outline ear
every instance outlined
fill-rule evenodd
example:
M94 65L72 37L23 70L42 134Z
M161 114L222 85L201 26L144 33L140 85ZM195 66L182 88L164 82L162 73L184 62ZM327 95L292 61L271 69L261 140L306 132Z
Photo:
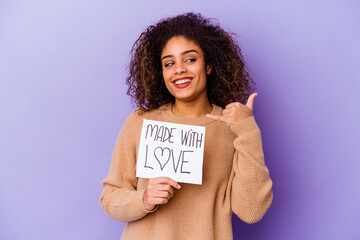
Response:
M212 66L209 64L207 64L206 67L206 74L209 75L211 74L212 70Z

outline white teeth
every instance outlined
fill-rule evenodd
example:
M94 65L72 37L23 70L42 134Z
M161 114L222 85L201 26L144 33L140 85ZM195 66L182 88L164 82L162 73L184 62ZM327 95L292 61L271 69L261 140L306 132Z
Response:
M181 80L175 81L175 84L178 85L186 83L192 81L189 79L183 79Z

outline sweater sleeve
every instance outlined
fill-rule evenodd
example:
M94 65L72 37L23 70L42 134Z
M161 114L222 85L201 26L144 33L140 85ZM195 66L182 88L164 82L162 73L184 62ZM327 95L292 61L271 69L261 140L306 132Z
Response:
M110 216L120 221L125 222L135 221L141 219L149 213L155 211L156 209L149 211L145 209L142 201L144 190L137 189L136 164L136 141L138 141L137 136L141 130L142 118L133 114L129 116L118 136L112 156L110 169L107 177L102 182L103 188L100 199L100 203L104 211Z
M248 223L254 223L260 220L269 208L273 198L272 185L272 181L269 176L269 171L265 164L260 130L257 124L256 124L254 116L251 116L236 125L231 126L231 129L237 136L234 142L235 152L233 162L233 169L230 177L231 191L231 206L232 210L239 218Z

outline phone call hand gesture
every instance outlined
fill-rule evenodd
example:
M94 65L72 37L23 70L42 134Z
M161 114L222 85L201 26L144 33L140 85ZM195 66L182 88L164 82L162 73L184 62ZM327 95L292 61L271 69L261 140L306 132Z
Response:
M221 116L218 116L209 114L205 115L209 118L216 120L222 121L226 123L229 126L235 125L239 123L243 120L251 116L253 116L253 108L254 100L258 93L254 93L249 96L249 97L246 104L245 105L238 102L233 102L227 105L223 111Z

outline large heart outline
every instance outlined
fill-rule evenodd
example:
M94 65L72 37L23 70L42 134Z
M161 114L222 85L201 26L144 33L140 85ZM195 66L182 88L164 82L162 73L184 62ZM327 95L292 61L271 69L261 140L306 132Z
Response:
M160 166L161 170L162 171L169 161L170 159L171 154L171 150L169 148L165 147L165 148L158 147L156 148L155 148L154 152L154 156L158 162ZM162 166L161 162L163 159L164 161L163 155L164 157L164 150L168 150L168 157L166 161ZM161 151L161 159L160 161L157 155L156 152L159 148Z

